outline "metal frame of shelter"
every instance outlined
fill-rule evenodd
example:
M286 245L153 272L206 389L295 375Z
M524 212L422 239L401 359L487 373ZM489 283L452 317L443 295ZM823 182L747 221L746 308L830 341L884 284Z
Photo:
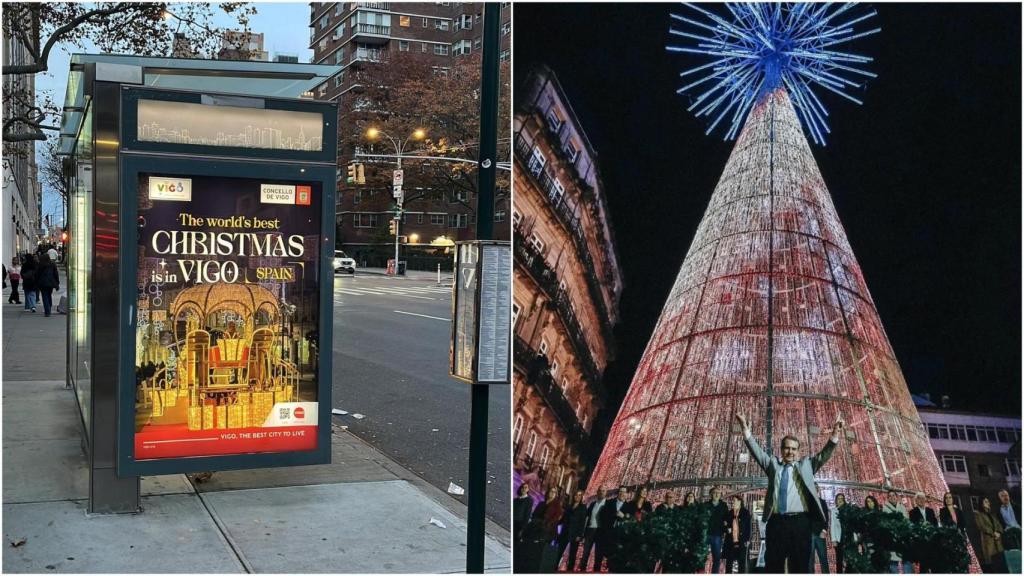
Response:
M317 446L315 450L141 460L134 459L136 287L135 271L138 264L135 183L140 173L252 178L322 185L319 270L330 270L333 254L337 132L337 103L299 99L339 71L336 66L75 54L72 60L62 122L60 148L71 185L67 386L75 391L89 473L89 513L137 512L140 508L139 475L325 463L330 461L330 434L331 354L321 355L316 369L318 413ZM136 101L141 97L153 100L311 112L323 115L321 150L282 150L138 141ZM320 317L317 321L320 342L332 342L331 275L318 275Z

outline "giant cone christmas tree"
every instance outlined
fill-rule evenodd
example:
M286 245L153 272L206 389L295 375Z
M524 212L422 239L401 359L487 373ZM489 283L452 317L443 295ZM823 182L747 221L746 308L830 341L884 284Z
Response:
M655 488L723 486L725 493L755 491L765 485L763 473L749 456L733 414L746 414L756 438L776 453L779 440L787 434L799 438L805 454L819 449L828 441L832 425L841 414L847 427L829 463L817 474L827 502L840 490L859 505L865 492L883 493L890 487L939 499L947 488L879 317L785 87L763 95L752 108L693 240L607 441L588 487L591 494L620 485L649 484Z

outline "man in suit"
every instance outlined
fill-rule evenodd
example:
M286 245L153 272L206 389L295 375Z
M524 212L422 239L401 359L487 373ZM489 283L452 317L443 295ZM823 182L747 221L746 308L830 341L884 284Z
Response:
M655 509L655 515L666 513L677 508L677 502L676 504L677 497L676 493L672 491L667 491L664 497L664 502Z
M934 526L938 527L938 521L934 510L926 506L926 496L921 492L915 493L915 506L909 514L909 518L912 523L917 523L926 521Z
M915 495L915 507L910 511L909 516L911 523L915 523L927 522L936 527L938 526L938 519L933 509L927 507L925 494L918 491ZM920 563L920 573L930 573L932 571L927 561L922 560Z
M1004 489L999 491L998 495L1000 504L998 511L998 517L1005 528L1015 527L1020 528L1019 520L1017 512L1011 501L1010 496L1008 491Z
M800 441L791 435L783 438L781 444L782 458L775 457L765 452L753 437L746 419L738 413L734 415L741 426L748 449L756 462L767 475L768 481L763 517L766 523L766 548L765 571L769 573L784 573L788 563L789 573L805 573L808 569L811 547L811 525L812 519L825 523L826 515L817 496L819 492L813 475L828 461L838 443L843 427L843 421L841 417L834 423L830 440L817 455L800 459Z
M592 503L588 509L587 531L585 530L584 554L582 559L581 570L586 571L591 547L595 548L594 572L601 572L602 563L607 556L614 537L613 529L618 519L622 517L621 508L628 500L629 492L627 486L621 486L616 493L604 500L599 499ZM594 529L590 530L592 524Z

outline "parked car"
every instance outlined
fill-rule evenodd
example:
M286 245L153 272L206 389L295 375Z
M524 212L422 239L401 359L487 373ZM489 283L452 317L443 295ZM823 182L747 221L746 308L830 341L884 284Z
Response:
M356 270L356 264L354 259L349 257L342 251L339 250L334 252L333 264L334 272L347 272L354 275Z

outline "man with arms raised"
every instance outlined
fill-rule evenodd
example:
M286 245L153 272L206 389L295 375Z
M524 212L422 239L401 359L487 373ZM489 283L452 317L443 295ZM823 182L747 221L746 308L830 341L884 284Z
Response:
M741 426L748 449L758 464L767 475L768 481L763 518L767 524L765 569L767 573L784 573L788 564L788 573L807 573L811 549L812 520L824 524L827 518L821 507L814 475L829 459L839 440L843 427L843 421L841 417L834 423L830 440L818 454L812 457L799 458L800 444L799 439L788 435L783 438L781 444L782 459L767 454L752 436L749 425L745 418L738 413L734 416Z

